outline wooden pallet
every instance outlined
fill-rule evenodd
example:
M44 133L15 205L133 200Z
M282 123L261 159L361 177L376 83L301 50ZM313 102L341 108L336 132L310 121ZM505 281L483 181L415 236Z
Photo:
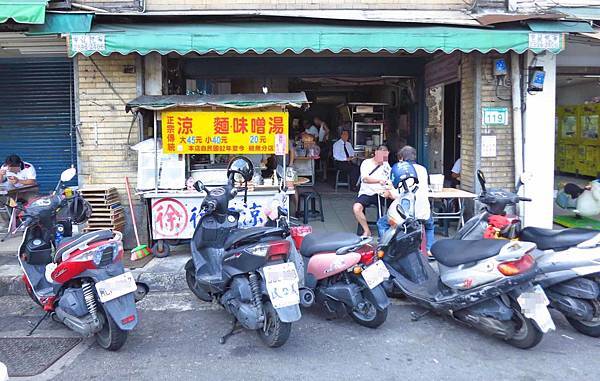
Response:
M94 231L108 229L121 231L125 223L125 211L123 206L121 205L119 195L115 187L97 186L91 185L80 190L81 195L89 202L92 207L92 213L85 231Z

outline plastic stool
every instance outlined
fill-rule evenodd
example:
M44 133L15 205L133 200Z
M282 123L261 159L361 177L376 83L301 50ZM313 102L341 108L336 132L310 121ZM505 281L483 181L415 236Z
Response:
M335 191L337 191L338 187L341 186L347 186L349 190L350 188L350 183L349 174L342 173L342 171L340 170L336 170L335 187ZM346 177L346 181L344 182L340 181L340 174L345 175Z
M307 224L309 218L317 218L320 214L320 220L324 223L324 216L321 197L319 193L313 190L309 191L304 191L299 194L299 204L303 205L303 209L302 213L303 217L303 223ZM319 204L319 210L316 210L316 204L317 200Z

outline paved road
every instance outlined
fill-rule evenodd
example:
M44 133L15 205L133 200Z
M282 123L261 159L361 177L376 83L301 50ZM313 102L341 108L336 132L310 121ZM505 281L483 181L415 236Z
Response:
M569 327L563 319L554 314L559 330L546 336L539 346L529 351L515 349L502 342L456 324L445 317L430 315L417 322L410 321L410 311L420 311L416 306L400 302L391 307L387 322L377 330L360 327L349 319L328 320L318 311L307 311L300 322L294 325L291 338L284 347L277 349L264 348L254 333L244 332L232 337L224 346L218 343L219 336L228 329L228 318L224 311L199 302L187 293L155 293L140 304L141 323L130 336L124 348L119 353L110 353L99 348L92 339L84 341L36 380L54 379L61 380L261 380L274 379L297 380L466 380L597 380L600 376L600 340L582 336ZM40 314L25 297L1 297L0 302L0 336L13 336L26 333L27 323ZM69 331L54 322L45 322L37 335L54 336L69 335Z

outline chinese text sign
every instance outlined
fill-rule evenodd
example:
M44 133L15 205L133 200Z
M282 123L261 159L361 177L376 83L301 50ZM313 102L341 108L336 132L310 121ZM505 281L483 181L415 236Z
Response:
M193 154L198 153L209 154L213 153L218 154L270 154L275 153L278 144L284 136L287 143L288 127L288 114L284 112L235 112L167 111L162 113L163 152L177 154Z

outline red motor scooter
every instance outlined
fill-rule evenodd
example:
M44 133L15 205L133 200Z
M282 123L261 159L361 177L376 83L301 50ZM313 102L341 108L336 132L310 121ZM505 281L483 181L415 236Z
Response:
M125 342L129 331L137 325L138 317L135 302L147 294L147 286L136 283L131 272L124 272L122 237L120 232L108 230L95 231L71 237L62 238L60 232L61 226L57 224L57 213L67 208L74 223L81 223L89 218L91 211L89 204L77 192L67 198L64 185L76 175L74 168L63 172L55 191L51 195L38 198L29 203L22 209L20 229L24 229L23 239L18 251L18 258L24 274L22 278L31 299L43 308L46 313L31 330L30 336L48 315L85 337L95 336L99 345L106 350L118 350Z
M390 303L382 284L389 276L389 272L373 246L371 237L363 237L350 233L308 233L311 227L304 226L290 228L292 237L303 258L305 273L305 285L301 290L301 303L305 308L316 302L325 307L329 312L338 314L347 313L359 324L371 328L377 328L386 321L388 307Z

